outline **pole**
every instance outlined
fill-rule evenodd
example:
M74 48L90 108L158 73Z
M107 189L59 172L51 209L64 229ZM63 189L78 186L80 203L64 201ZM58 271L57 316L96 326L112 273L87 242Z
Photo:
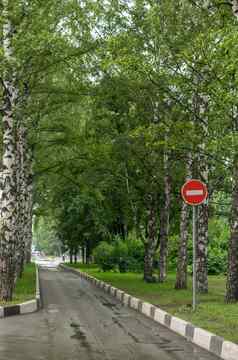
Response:
M197 229L196 225L197 221L197 207L195 206L193 206L193 311L197 310L196 309L196 241L197 235L196 233Z

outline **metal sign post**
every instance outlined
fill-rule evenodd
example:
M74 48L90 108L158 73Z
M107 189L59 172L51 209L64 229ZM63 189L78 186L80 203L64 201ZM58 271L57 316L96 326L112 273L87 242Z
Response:
M196 242L197 234L197 207L195 206L193 206L193 311L197 310L196 309L196 246L197 240Z
M197 278L196 263L196 257L197 235L197 206L203 203L206 199L208 195L207 187L204 183L199 180L191 179L186 182L183 186L181 190L181 194L184 201L189 205L193 205L193 299L192 303L193 311L195 311L197 302L196 299Z

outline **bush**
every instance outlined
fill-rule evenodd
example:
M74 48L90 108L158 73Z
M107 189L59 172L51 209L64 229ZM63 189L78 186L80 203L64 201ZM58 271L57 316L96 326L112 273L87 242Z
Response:
M227 271L227 251L229 235L229 224L223 219L219 219L215 218L209 221L209 234L208 257L208 274L214 275L223 274Z
M128 264L128 271L133 272L140 272L143 270L144 258L144 246L141 240L137 239L135 234L131 232L126 240L126 242L128 250L128 260L127 258Z
M93 253L95 261L98 265L103 271L107 271L111 270L115 267L114 258L114 250L113 246L103 241L95 248Z
M225 219L219 218L214 218L209 220L208 249L208 275L214 275L225 274L227 267L227 247L229 235L229 225ZM169 241L169 254L168 258L169 270L176 271L177 259L177 253L179 241L179 235L171 235ZM193 245L192 241L191 232L190 233L188 244L188 273L192 275L193 249Z
M141 266L141 258L142 260L142 265L143 263L143 253L141 253L141 247L143 247L143 245L139 242L133 239L133 242L131 239L123 240L119 238L117 238L114 244L114 257L115 265L116 263L120 272L120 273L131 272L136 272L141 271L142 267Z
M128 249L128 255L131 259L132 258L138 262L138 263L143 264L144 260L144 246L141 240L137 239L133 234L129 234L128 239L127 237L126 242Z
M114 244L114 248L113 255L115 264L118 265L118 266L120 273L124 273L128 271L128 248L126 243L119 238L117 238Z
M103 271L111 270L117 267L120 272L123 273L130 271L131 272L140 272L143 270L144 254L144 247L141 241L137 239L131 233L126 240L121 239L119 236L115 236L112 244L105 242L101 242L95 249L93 254L94 256L94 260Z
M117 262L119 260L117 259L124 258L128 257L128 249L127 245L123 240L117 239L113 245L114 251L113 250L114 258Z
M128 271L133 272L141 272L143 269L143 262L139 261L136 259L132 257L128 257Z
M178 249L179 239L179 235L171 235L168 242L168 270L171 271L175 271L177 266ZM159 262L159 258L158 259L156 258ZM157 255L159 256L159 254Z
M218 248L214 248L209 252L208 261L208 274L211 275L216 275L223 274L226 272L227 268L227 253Z

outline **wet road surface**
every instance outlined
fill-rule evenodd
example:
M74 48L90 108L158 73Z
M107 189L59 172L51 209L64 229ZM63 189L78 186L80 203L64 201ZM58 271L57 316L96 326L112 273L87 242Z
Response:
M73 274L52 268L41 268L40 275L44 307L39 313L0 319L0 360L115 360L217 360L217 357L191 344L181 337L131 309L124 307L114 298Z

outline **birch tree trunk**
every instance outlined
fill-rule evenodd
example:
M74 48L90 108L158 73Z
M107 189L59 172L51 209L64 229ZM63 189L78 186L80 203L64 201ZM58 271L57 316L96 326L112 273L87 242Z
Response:
M208 235L208 205L209 204L205 203L201 205L200 204L198 211L198 230L197 253L196 267L197 271L197 289L199 293L207 293L208 291L208 280L207 261L207 257Z
M82 263L85 264L86 263L85 258L85 246L83 246L81 247L82 259Z
M15 272L16 260L15 255L17 236L17 228L16 219L17 215L16 200L16 179L15 166L16 162L15 155L15 122L14 117L16 109L18 94L15 77L11 72L6 70L3 79L4 95L3 104L4 102L2 124L3 132L3 142L2 169L0 209L1 222L0 227L0 299L6 301L11 300L14 287L15 277ZM13 61L11 42L13 27L8 15L8 0L2 1L3 9L2 15L3 19L3 51L5 59L8 65Z
M137 212L137 207L135 203L133 201L131 194L130 186L129 181L129 176L126 162L125 165L125 174L126 184L127 192L130 204L133 217L133 221L135 229L136 229L136 233L138 236L139 238L139 228Z
M234 16L237 18L238 18L238 0L233 0L232 4L232 8Z
M226 300L228 303L237 302L238 300L238 158L236 154L234 161L233 168L233 183L232 204L230 232L229 246L228 251L228 268L227 272L226 295ZM233 14L238 20L238 0L232 0L232 6ZM235 123L236 130L237 132L237 123Z
M73 264L73 250L71 249L69 250L70 264Z
M165 152L164 157L164 189L163 200L161 204L160 211L160 226L159 239L160 245L159 268L159 281L164 282L166 278L167 274L167 264L168 246L169 224L169 219L171 196L171 183L169 173L169 161L167 152Z
M180 217L180 238L178 252L177 270L176 277L175 289L187 289L187 268L188 256L187 252L188 242L188 237L189 233L188 230L189 224L189 220L190 206L183 201L182 200L182 205ZM190 154L187 159L186 170L187 174L186 181L192 177L192 160Z
M147 282L153 282L156 280L153 276L153 263L155 252L157 248L158 239L157 236L157 195L154 193L148 195L147 207L148 213L147 238L146 236L145 243L144 268L144 280Z
M26 169L27 173L26 178L26 196L25 201L26 205L25 216L25 260L26 264L31 262L32 237L32 230L33 208L33 153L31 148L29 144L27 144L26 155Z
M230 236L228 250L228 267L227 271L226 294L226 299L227 303L233 303L238 301L238 160L237 149L236 154L234 158L233 169L233 181L232 202L231 217L230 232ZM234 16L238 19L238 0L233 0L232 4L233 4L232 8ZM236 132L238 131L237 116L234 122L234 131ZM235 115L237 115L237 112L235 108Z
M25 127L18 122L17 129L16 159L17 175L17 220L18 236L16 254L17 259L16 268L16 273L20 278L23 272L25 253L25 222L26 200L26 174L27 176L26 167L26 160L25 156L26 148L26 131Z
M75 248L74 253L74 264L77 264L77 260L78 248Z
M184 202L182 202L182 205L180 217L180 239L178 253L177 269L176 278L175 289L187 289L187 267L188 257L187 252L188 240L188 236L189 214L189 206Z
M237 155L234 162L233 173L233 187L232 200L231 223L231 232L229 241L228 256L228 265L226 291L226 300L228 303L237 302L238 300L238 157Z
M198 228L197 247L196 251L197 257L196 261L197 277L197 291L200 293L208 293L208 280L207 259L208 237L208 221L209 217L208 210L208 198L203 204L199 206L198 211ZM208 187L209 175L209 171L206 153L206 146L205 142L208 136L208 119L207 115L208 105L208 100L207 96L201 96L199 100L200 104L200 117L202 118L201 129L203 135L204 141L200 146L200 150L197 161L198 176Z

